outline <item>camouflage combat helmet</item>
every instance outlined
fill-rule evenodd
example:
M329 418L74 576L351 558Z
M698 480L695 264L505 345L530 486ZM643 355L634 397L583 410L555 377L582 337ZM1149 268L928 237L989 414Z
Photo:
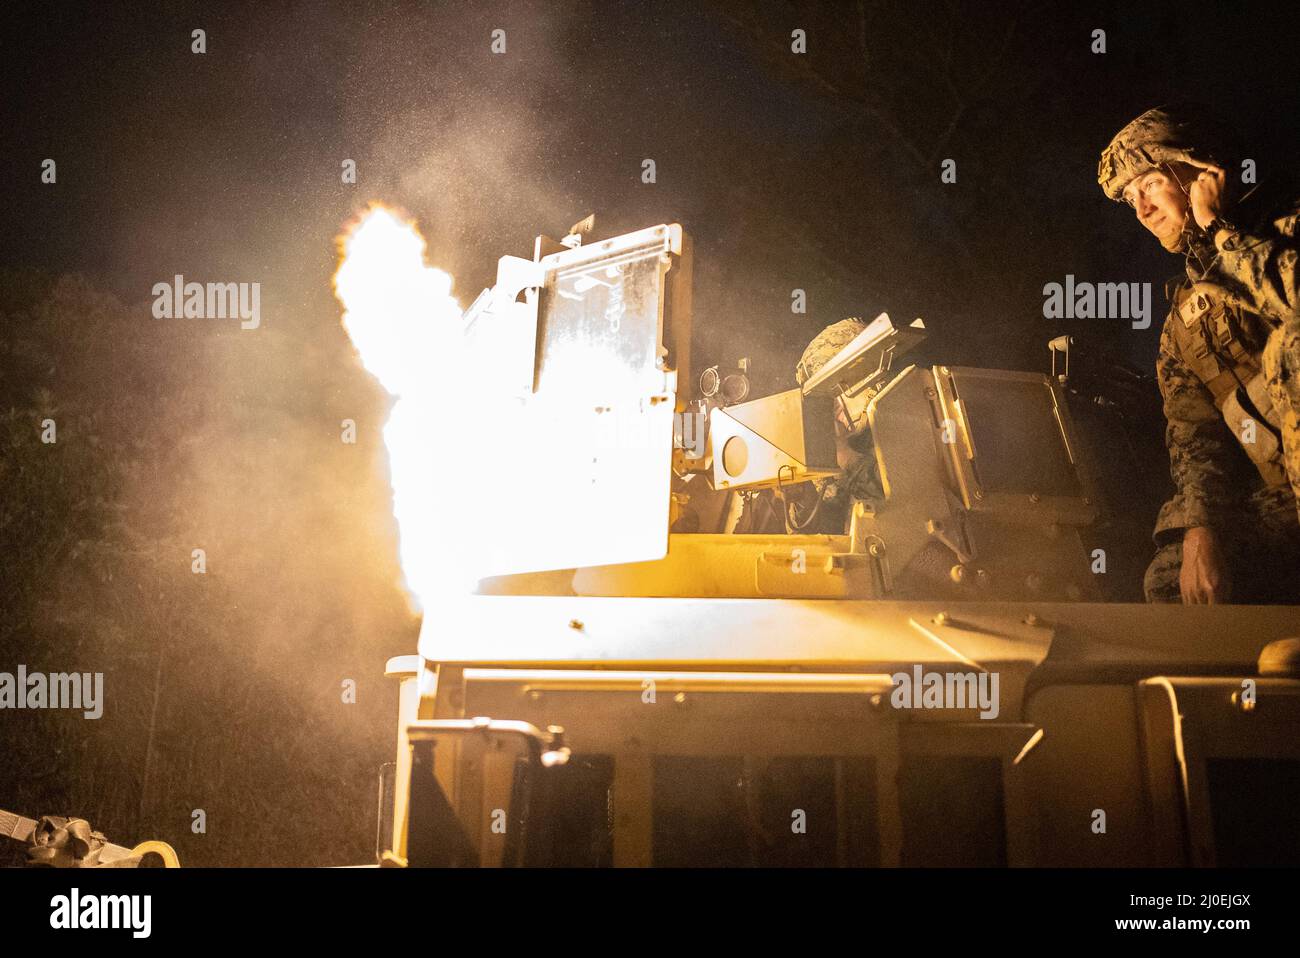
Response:
M1210 163L1225 168L1237 157L1236 137L1231 129L1201 109L1185 106L1160 106L1147 111L1126 125L1102 152L1098 168L1098 182L1107 196L1114 201L1122 201L1123 191L1133 179L1163 164L1178 162Z
M866 328L866 323L857 318L847 318L825 328L809 343L796 367L796 382L801 385Z

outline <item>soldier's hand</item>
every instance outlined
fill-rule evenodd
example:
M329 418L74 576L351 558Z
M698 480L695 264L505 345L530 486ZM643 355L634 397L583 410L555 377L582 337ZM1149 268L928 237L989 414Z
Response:
M1188 193L1195 221L1204 231L1215 218L1224 211L1224 199L1226 180L1225 170L1211 164L1193 164L1201 168L1197 177L1189 186Z
M1184 604L1213 604L1227 601L1230 589L1229 573L1218 540L1211 529L1204 527L1196 527L1186 530L1183 541L1183 557L1179 580L1181 597Z
M851 448L849 441L851 434L851 430L842 407L838 403L835 416L836 440L836 457L838 466L843 470L853 465L861 456Z

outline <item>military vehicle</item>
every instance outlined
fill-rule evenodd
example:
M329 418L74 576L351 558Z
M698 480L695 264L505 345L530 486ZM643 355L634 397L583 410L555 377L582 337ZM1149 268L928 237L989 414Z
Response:
M691 239L680 226L665 224L597 242L538 240L531 259L503 257L496 284L464 315L465 333L486 374L517 396L521 415L496 426L501 450L546 448L544 461L518 462L520 496L482 520L490 567L474 593L428 604L416 654L389 661L387 673L401 684L395 761L382 780L379 858L392 865L894 865L1142 866L1300 863L1300 691L1296 670L1300 618L1295 607L1162 607L1104 601L1105 557L1087 543L1099 510L1094 467L1077 436L1059 378L1037 372L904 364L925 328L880 316L797 388L750 400L740 374L712 367L691 378ZM841 472L836 440L868 435L881 495L831 506L827 487ZM735 531L763 498L784 528Z

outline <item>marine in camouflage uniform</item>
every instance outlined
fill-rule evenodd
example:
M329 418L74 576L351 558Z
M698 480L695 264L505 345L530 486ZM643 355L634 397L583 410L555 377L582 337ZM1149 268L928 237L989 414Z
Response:
M837 458L842 471L826 491L831 512L842 526L853 499L883 500L883 492L869 429L865 427L850 435L848 423L837 416ZM866 324L858 318L848 318L828 326L809 343L796 366L796 381L801 386L866 328Z
M1168 249L1185 254L1185 274L1165 286L1172 307L1162 330L1156 374L1163 399L1175 496L1161 509L1154 532L1158 551L1145 577L1148 601L1190 601L1182 584L1185 539L1189 532L1210 530L1223 549L1235 601L1300 601L1300 313L1300 268L1297 264L1299 199L1280 185L1237 189L1231 180L1243 159L1228 128L1186 108L1165 107L1147 111L1118 133L1102 155L1097 178L1108 198L1133 202L1143 222ZM1135 195L1174 184L1187 199L1181 231L1162 214L1169 209ZM1196 221L1198 178L1215 179L1199 196L1202 218L1207 214L1207 194L1218 206L1208 225Z
M784 493L794 504L796 513L810 517L798 531L811 534L842 534L846 531L853 499L880 501L884 498L869 429L850 434L848 423L836 417L837 457L841 471L834 479L815 484L801 484ZM796 366L796 381L801 386L867 326L858 318L848 318L826 327L808 344ZM784 504L769 491L747 498L744 516L734 531L748 533L772 533L788 531L788 517L782 515Z
M785 487L779 498L772 490L746 495L744 511L732 532L751 534L775 534L791 532L831 536L847 532L854 499L885 499L869 429L850 435L847 423L836 417L836 457L840 465L840 474L831 480L807 482ZM831 324L814 336L794 368L794 377L801 386L868 326L861 320L850 318Z

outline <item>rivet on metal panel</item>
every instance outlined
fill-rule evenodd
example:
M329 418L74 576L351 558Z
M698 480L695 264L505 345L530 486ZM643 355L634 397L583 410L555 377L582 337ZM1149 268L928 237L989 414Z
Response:
M949 622L949 617L947 613L941 610L933 619L934 624L941 626L946 626Z
M540 701L543 697L543 691L536 689L529 689L527 692L527 696L529 700L535 702Z
M1255 710L1257 703L1253 697L1247 697L1243 696L1241 690L1236 690L1231 693L1230 699L1231 704L1244 712L1251 712Z
M1031 503L1038 503L1042 500L1040 494L1036 493L1031 493L1029 497Z
M1025 617L1024 622L1026 625L1033 626L1038 626L1040 621L1036 615L1031 613Z
M685 706L687 703L687 695L683 692L678 692L673 699L674 703L679 706Z

